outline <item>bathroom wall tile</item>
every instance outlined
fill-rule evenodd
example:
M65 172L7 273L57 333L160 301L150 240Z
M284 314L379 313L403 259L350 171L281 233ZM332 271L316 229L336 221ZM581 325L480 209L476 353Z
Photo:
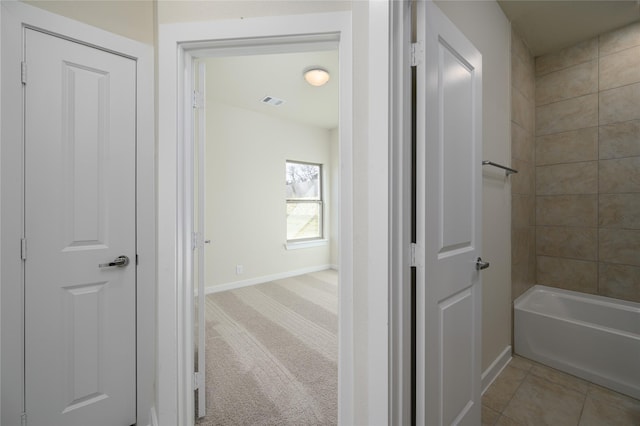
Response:
M553 134L536 138L535 149L535 153L536 165L541 165L563 163L597 160L598 156L598 127L590 127L582 129L566 132Z
M597 59L598 55L598 38L593 38L557 52L552 53L537 57L535 61L536 71L536 75L539 76L592 60Z
M521 92L526 98L531 100L535 99L536 91L536 87L533 68L527 68L527 64L517 55L511 55L511 70L512 86Z
M596 228L590 228L548 227L538 226L536 229L536 251L539 256L550 256L561 257L585 260L597 260L597 249L598 233Z
M599 159L609 159L636 156L640 156L640 119L600 126L599 129Z
M640 45L640 23L636 23L624 27L618 30L606 33L600 36L600 44L599 48L601 57L621 50Z
M640 45L632 48L628 49L600 58L599 63L599 90L605 90L630 84L640 82Z
M534 194L535 182L535 169L532 164L532 163L512 158L512 167L518 171L518 173L510 175L511 183L511 188L512 194L518 193L519 194Z
M522 60L526 68L531 69L533 73L535 69L534 58L526 44L522 38L512 29L511 36L511 52Z
M585 400L580 421L580 426L599 426L603 425L612 426L617 426L640 425L640 401L599 386L591 384L590 389Z
M598 221L600 227L632 229L640 230L640 193L626 193L622 194L600 194L598 201L599 206L598 211Z
M535 97L537 106L598 92L598 62L594 60L588 62L567 68L541 76L537 77L535 84Z
M512 194L512 227L520 227L535 226L535 195L516 194Z
M596 227L598 223L598 202L596 193L587 195L568 195L538 196L536 199L536 225L543 225L578 227Z
M599 228L598 245L599 260L603 262L629 265L640 266L640 230L615 229L603 228Z
M536 125L536 136L558 133L588 127L592 127L598 124L598 94L591 94L583 96L549 104L537 107L535 111Z
M520 125L526 130L533 132L535 124L534 109L534 101L526 98L518 89L513 89L511 97L512 99L512 121Z
M535 284L535 270L536 266L535 261L536 257L535 250L535 227L530 226L522 228L512 228L512 255L511 259L512 263L511 271L512 285L512 301L529 288Z
M511 122L512 152L512 157L533 163L535 152L535 146L533 133L524 129L524 128L515 122Z
M567 388L534 375L530 374L518 389L504 411L504 415L523 425L577 425L579 420L585 395L572 389Z
M597 294L598 267L597 262L556 257L538 256L537 261L537 283L544 285L576 291L594 294Z
M631 120L640 119L640 83L637 83L609 90L601 91L599 95L599 124L602 125Z
M512 265L515 270L522 271L527 269L531 248L534 247L535 237L535 227L520 227L516 228L512 228Z
M627 158L608 160L599 160L599 191L602 193L631 193L640 192L640 157L631 157Z
M533 237L531 238L532 242L529 253L529 257L527 271L526 283L528 283L527 290L531 286L537 284L537 257L535 241L535 227L531 227L532 231Z
M536 167L536 195L573 194L592 194L597 192L598 186L598 161L561 164Z
M640 302L640 267L634 266L605 263L599 263L599 286L598 291L600 295L636 302Z

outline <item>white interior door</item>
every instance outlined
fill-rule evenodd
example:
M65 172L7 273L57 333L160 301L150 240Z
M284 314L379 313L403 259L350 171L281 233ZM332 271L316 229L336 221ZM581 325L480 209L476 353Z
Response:
M206 132L205 98L206 94L205 78L206 74L206 66L204 62L194 61L193 117L194 121L193 142L193 198L194 202L193 217L193 247L194 251L193 260L193 271L195 296L194 303L196 330L194 338L196 343L196 366L195 373L198 396L196 413L198 418L206 416L206 352L205 267L205 244L209 241L205 241L205 158Z
M480 425L481 403L480 341L481 335L481 280L476 265L481 246L481 154L482 150L481 125L481 54L433 3L420 1L418 5L418 36L420 56L417 68L417 180L416 184L417 196L417 298L416 340L417 346L417 425Z
M25 89L25 314L25 381L27 425L68 426L130 425L136 423L136 233L135 210L136 118L136 64L133 60L26 28L25 33L27 78ZM109 265L121 255L131 260L128 265Z

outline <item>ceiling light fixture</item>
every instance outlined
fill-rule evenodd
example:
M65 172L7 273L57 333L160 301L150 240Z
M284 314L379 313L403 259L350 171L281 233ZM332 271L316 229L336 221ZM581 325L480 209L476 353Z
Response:
M304 78L310 85L315 86L321 86L325 84L329 81L330 77L329 72L323 68L317 67L313 67L308 69L304 71Z

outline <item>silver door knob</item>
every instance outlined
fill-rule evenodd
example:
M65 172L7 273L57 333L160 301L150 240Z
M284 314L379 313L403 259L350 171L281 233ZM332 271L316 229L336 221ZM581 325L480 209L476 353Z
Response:
M112 261L108 263L99 264L100 269L101 268L110 267L116 267L114 266L122 267L126 266L130 263L128 256L123 255L118 257Z
M483 270L489 268L490 264L491 263L482 261L481 257L478 257L476 261L476 270L479 270L477 271Z

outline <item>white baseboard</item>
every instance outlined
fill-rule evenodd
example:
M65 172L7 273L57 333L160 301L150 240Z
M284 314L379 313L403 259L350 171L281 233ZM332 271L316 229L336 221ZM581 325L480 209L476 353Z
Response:
M305 274L324 270L331 269L333 265L325 264L286 272L253 278L245 280L222 284L213 286L209 286L205 288L205 294L210 294L244 287L269 282L275 280L282 279Z
M338 264L333 264L329 265L329 267L330 269L338 271L339 269Z
M493 382L501 372L505 368L512 358L511 356L512 352L511 346L509 344L503 351L483 373L481 378L482 394L486 391Z
M149 426L159 426L156 411L155 406L150 409L150 422Z

